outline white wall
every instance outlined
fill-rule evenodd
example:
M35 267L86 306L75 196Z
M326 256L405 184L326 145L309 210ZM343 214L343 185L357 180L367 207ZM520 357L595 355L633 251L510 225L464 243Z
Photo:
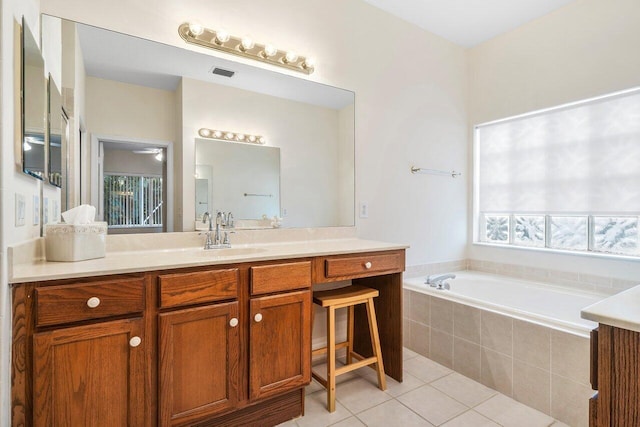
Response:
M185 78L182 82L183 160L183 192L184 230L193 230L195 216L194 143L198 130L203 127L265 136L268 145L280 148L281 198L281 207L287 210L287 216L283 218L283 226L288 227L336 225L338 220L339 193L338 170L338 144L339 140L338 111L230 87ZM214 206L215 209L230 210L222 206Z
M309 79L356 91L356 200L369 202L369 219L355 219L360 237L411 244L406 260L409 265L464 258L467 238L467 185L465 180L410 174L410 164L441 169L464 169L467 163L466 70L465 50L358 0L272 0L267 2L192 0L169 2L115 0L110 2L94 0L43 0L43 12L191 49L206 51L186 44L177 35L178 24L195 19L213 28L223 26L233 34L251 34L256 40L269 41L276 45L316 57L318 66ZM226 55L225 57L263 67L270 66Z
M557 105L640 85L640 2L636 0L579 0L548 15L469 50L469 108L470 124L476 124ZM617 261L585 256L549 254L529 251L478 246L470 243L470 258L606 276L635 281L640 277L640 264L636 261Z

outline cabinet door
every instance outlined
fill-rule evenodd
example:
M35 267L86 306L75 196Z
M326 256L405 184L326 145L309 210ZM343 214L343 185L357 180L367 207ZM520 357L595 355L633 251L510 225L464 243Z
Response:
M127 319L37 333L34 336L34 426L143 426L145 417L144 396L144 340L142 319Z
M311 346L311 328L310 323L311 291L297 292L251 299L250 304L250 391L250 398L254 400L277 394L308 384L310 380Z
M239 378L239 347L238 302L231 302L159 314L159 393L160 425L165 426L185 423L234 408L238 402Z

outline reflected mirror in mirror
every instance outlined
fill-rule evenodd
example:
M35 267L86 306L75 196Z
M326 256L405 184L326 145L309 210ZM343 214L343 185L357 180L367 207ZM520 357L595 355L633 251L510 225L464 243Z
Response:
M202 221L205 212L214 213L218 211L231 212L235 220L235 228L272 228L273 218L280 216L280 149L276 147L216 140L196 139L196 202L195 206L197 218L201 225L195 228L207 228Z
M179 48L45 15L42 20L58 20L63 36L62 57L84 59L80 61L62 61L63 76L82 70L86 78L76 78L74 88L63 87L62 92L73 90L74 104L85 106L72 123L86 123L85 140L92 142L106 136L151 143L171 143L175 148L174 162L166 161L168 178L173 177L181 186L172 191L168 187L166 203L173 202L171 223L176 231L194 230L206 204L208 211L232 211L237 219L240 212L222 202L218 207L217 197L201 179L196 177L196 142L199 128L219 129L266 136L267 146L280 150L280 173L279 198L273 197L273 206L242 215L258 221L264 215L282 217L282 227L354 226L354 93L301 78L212 56L207 50L197 47ZM83 200L104 200L99 183L99 155L82 156ZM215 73L216 68L235 72L230 79ZM237 153L223 159L226 164L238 164ZM79 174L69 169L69 187L75 186L71 179ZM250 171L258 167L247 161L243 168ZM236 178L224 175L226 187ZM212 165L210 161L198 160L198 165Z
M49 155L48 179L51 184L58 187L62 187L63 179L63 151L62 147L63 137L63 126L61 96L60 92L50 75L48 80L49 88L49 108L48 112L49 124L49 137L48 141Z
M44 181L45 169L45 163L46 81L43 58L33 35L23 19L22 26L22 157L23 172Z

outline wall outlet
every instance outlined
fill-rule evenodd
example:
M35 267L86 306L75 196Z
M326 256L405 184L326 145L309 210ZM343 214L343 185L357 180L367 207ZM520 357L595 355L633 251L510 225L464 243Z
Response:
M369 209L368 208L368 203L366 202L360 202L359 207L359 217L362 218L368 218Z
M33 198L33 215L32 224L35 225L39 225L40 221L40 201L39 196L34 195Z
M15 225L16 227L25 225L26 207L25 197L23 194L19 194L15 193Z
M282 217L286 217L287 215L287 210L288 209L284 208L282 210Z

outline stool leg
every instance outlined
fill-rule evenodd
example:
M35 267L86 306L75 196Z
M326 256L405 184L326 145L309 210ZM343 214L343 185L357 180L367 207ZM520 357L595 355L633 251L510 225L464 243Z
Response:
M353 351L354 329L354 306L352 305L348 307L347 320L347 338L346 361L347 366L352 363L352 357L351 352Z
M386 380L383 363L378 332L377 322L373 300L373 298L369 298L366 304L370 334L371 338L372 348L374 355L377 359L377 364L376 362L379 389L386 390Z
M335 308L329 305L327 312L327 345L328 349L327 356L327 376L326 380L327 382L327 408L329 412L335 412L335 384L336 382L335 369L336 371L335 362Z

